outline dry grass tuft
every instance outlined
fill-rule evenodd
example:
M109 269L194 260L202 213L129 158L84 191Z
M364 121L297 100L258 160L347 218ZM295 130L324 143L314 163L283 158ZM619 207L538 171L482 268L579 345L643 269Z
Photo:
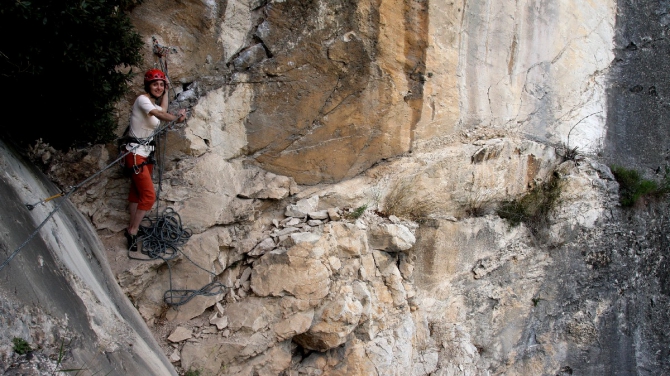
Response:
M419 222L425 221L430 215L435 212L436 206L436 201L431 197L424 196L420 198L413 194L416 183L411 178L407 177L393 183L384 200L383 205L383 213L386 215L396 215L394 216L405 218Z

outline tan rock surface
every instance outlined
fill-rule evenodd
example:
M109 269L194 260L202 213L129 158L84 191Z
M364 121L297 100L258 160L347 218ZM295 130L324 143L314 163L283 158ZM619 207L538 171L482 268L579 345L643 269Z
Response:
M351 294L339 294L336 299L329 302L322 306L316 314L313 325L304 333L296 336L292 339L307 349L323 351L337 347L346 341L348 335L357 327L363 309L361 303Z
M298 257L287 254L265 254L259 261L252 272L251 281L251 288L258 296L283 296L288 294L297 298L307 300L324 298L328 293L330 282L328 269L320 261L304 257Z
M190 329L182 327L177 327L170 335L168 338L168 341L175 343L184 341L188 339L192 338L192 332Z
M279 340L284 340L292 338L297 335L304 333L311 327L314 316L314 311L310 310L306 312L300 312L278 323L274 326L274 330Z
M378 250L384 250L388 252L399 252L409 250L415 243L416 239L409 229L403 225L391 224L380 224L372 227L369 231L369 240L371 248Z

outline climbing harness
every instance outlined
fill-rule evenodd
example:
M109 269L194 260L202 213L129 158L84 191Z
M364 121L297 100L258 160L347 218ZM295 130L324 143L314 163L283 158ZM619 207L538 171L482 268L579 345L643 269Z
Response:
M130 126L128 126L121 137L117 141L118 154L120 155L124 153L128 150L129 145L131 149L137 146L142 145L151 152L144 162L138 164L135 157L134 162L131 166L126 164L125 158L121 159L119 165L124 176L129 177L133 174L139 174L143 166L150 164L156 164L155 153L154 154L156 141L151 137L144 139L137 138L130 135Z
M133 156L135 160L133 166L130 168L135 175L140 174L142 170L145 165L154 164L156 163L155 159L152 152L146 160L139 164L137 164L136 159L136 155L134 154Z

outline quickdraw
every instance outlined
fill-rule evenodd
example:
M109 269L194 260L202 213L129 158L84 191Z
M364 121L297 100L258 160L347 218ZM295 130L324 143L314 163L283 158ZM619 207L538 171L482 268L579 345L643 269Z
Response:
M133 154L134 160L134 165L132 166L132 170L135 175L140 174L144 165L156 164L155 156L153 150L152 152L143 163L137 164L136 159L136 154Z

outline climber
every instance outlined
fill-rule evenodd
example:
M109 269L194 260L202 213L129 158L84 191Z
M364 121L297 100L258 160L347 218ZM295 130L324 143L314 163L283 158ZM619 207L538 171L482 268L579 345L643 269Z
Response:
M185 122L186 113L184 109L180 109L176 116L168 113L168 92L169 82L166 76L160 69L149 69L144 76L144 89L146 93L139 95L133 105L130 122L129 135L134 142L130 142L126 145L126 149L132 152L125 156L125 165L128 169L132 169L130 189L128 197L130 217L129 224L125 231L125 236L128 242L129 251L137 251L137 238L140 224L145 215L152 207L156 199L156 195L151 176L153 169L153 163L149 157L153 150L153 146L148 145L154 131L162 121L171 122Z

